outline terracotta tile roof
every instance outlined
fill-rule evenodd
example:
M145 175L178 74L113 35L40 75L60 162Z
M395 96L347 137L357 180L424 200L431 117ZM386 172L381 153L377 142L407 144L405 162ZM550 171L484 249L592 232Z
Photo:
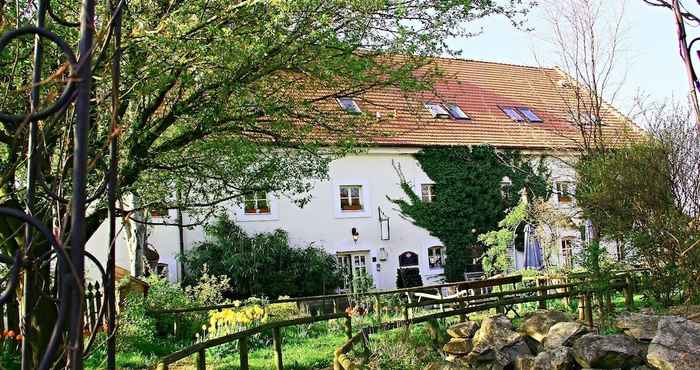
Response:
M445 75L435 85L433 91L406 96L398 90L388 89L370 92L355 98L363 112L381 115L376 128L388 133L374 137L374 144L384 146L416 146L489 144L499 147L550 149L555 148L578 148L581 134L569 119L571 108L575 103L573 88L561 85L567 76L558 69L534 67L458 59L436 58L435 62ZM601 115L604 139L613 145L639 136L642 131L629 120L608 104L605 104ZM472 120L461 120L433 118L423 104L427 101L458 104ZM518 123L510 120L498 106L528 107L543 119L542 123Z

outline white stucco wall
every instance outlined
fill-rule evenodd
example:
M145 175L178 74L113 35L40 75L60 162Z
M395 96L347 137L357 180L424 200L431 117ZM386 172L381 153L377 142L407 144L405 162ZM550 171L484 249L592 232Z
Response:
M418 254L420 271L425 284L437 282L436 278L442 273L442 269L430 269L428 261L428 247L442 244L439 240L401 217L387 196L394 198L404 197L394 165L399 165L406 179L415 186L416 191L420 194L420 184L432 183L412 155L418 149L378 148L363 154L350 156L336 160L330 165L329 180L316 183L312 193L311 201L301 208L283 196L272 195L270 215L244 215L239 205L232 204L228 209L245 231L250 233L269 232L279 228L288 231L292 243L299 245L311 243L324 247L329 253L360 251L368 251L367 271L372 274L376 286L380 288L393 288L395 283L399 254L410 251ZM161 262L169 263L169 276L172 281L180 278L180 272L175 257L179 250L178 231L176 227L155 226L150 228L149 242L160 252ZM364 212L344 215L339 209L338 189L339 185L362 185ZM89 241L87 248L101 260L106 259L107 227L106 222ZM560 160L550 159L546 162L552 173L552 181L575 178L573 170ZM205 238L202 226L184 230L184 247L189 248ZM125 267L130 266L123 230L117 243L117 265ZM390 240L381 240L378 207L390 218ZM379 248L384 248L388 255L387 261L379 261ZM359 233L359 239L355 243L350 232L355 227ZM175 211L171 211L171 221L175 220ZM571 235L578 235L578 231L572 230Z

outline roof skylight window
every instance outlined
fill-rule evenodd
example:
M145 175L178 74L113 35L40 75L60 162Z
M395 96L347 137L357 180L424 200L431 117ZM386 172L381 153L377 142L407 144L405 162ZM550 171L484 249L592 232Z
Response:
M362 113L362 112L358 105L354 100L353 98L349 97L341 97L337 98L338 105L340 105L342 109L349 113L356 114Z
M531 108L525 107L518 107L517 110L530 122L543 122L543 120L530 109Z
M525 121L525 120L521 114L520 114L516 108L510 107L501 107L502 111L512 120L516 122L521 122Z
M454 119L461 120L467 120L471 119L457 104L449 103L445 105L450 114Z
M433 118L448 118L450 117L450 113L445 109L445 107L438 103L427 102L426 104L425 102L425 107L429 110Z

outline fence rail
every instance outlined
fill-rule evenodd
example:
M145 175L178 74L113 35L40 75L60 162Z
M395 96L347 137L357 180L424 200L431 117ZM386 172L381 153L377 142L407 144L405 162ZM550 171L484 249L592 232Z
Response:
M505 313L518 303L538 302L540 308L546 308L547 300L576 297L581 300L584 314L592 326L592 296L594 288L589 281L581 279L575 282L548 285L537 279L537 286L526 288L517 288L516 284L523 282L522 276L518 275L510 277L461 282L361 294L357 296L371 296L375 298L374 313L379 324L363 328L358 333L352 334L352 316L344 311L283 321L266 323L257 327L198 343L161 358L157 366L157 370L166 370L175 362L196 354L198 370L206 369L206 349L239 340L240 362L240 370L248 370L248 338L264 331L272 330L276 370L283 370L282 343L281 328L337 319L345 319L345 331L348 341L334 352L334 370L353 370L357 368L347 355L357 344L362 343L367 354L367 339L370 334L385 330L389 330L425 322L434 323L437 319L458 316L464 321L468 314L495 308L497 312ZM403 320L396 320L382 323L381 295L403 294L406 298L399 307L403 312ZM608 283L608 289L625 291L626 304L632 305L633 282L628 273ZM196 308L151 311L155 314L174 314L239 307L234 305L219 305ZM328 295L277 300L270 303L299 303L314 300L332 300L349 297L345 295ZM440 307L440 312L414 317L413 309L427 306ZM451 297L443 298L442 288L456 287L458 295ZM415 293L437 290L436 299L426 298Z

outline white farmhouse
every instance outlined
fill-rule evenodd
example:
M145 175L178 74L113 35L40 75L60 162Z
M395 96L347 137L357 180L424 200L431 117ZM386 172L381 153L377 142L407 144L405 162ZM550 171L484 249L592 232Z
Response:
M277 229L285 229L293 242L302 245L313 243L336 255L339 262L356 272L363 271L371 274L378 288L394 288L398 268L418 267L425 285L441 280L445 252L442 242L400 216L394 204L387 199L404 197L395 168L399 164L405 177L426 201L435 196L431 181L414 158L414 154L426 146L489 144L497 148L514 148L534 157L547 154L555 191L551 203L567 212L575 213L574 184L575 172L565 163L575 157L580 128L572 124L573 86L566 75L557 69L553 69L454 59L435 59L445 76L432 91L408 98L393 91L380 91L361 96L339 98L337 108L352 112L359 111L383 117L390 134L376 138L374 146L364 153L345 157L331 163L328 181L316 182L311 199L302 209L286 198L262 193L248 197L245 202L230 205L230 211L235 220L249 233L268 232ZM178 228L154 226L150 232L149 241L160 254L160 269L174 281L180 279L181 271L176 256L181 247ZM605 106L599 117L590 117L601 121L605 137L612 141L640 131L610 105ZM558 265L569 263L580 235L579 229L563 230L549 262ZM89 241L88 248L103 260L108 228L104 224ZM202 227L184 229L181 246L188 249L205 238ZM123 236L117 243L117 265L128 268L129 258ZM515 263L522 265L522 254L517 254ZM176 218L173 209L169 214L160 216Z

